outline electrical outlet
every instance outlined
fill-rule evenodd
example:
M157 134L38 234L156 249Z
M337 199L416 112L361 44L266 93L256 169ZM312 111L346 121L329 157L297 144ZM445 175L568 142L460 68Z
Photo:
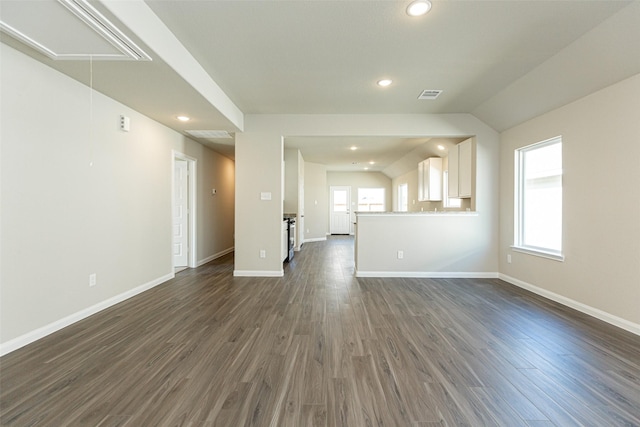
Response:
M92 287L96 285L97 283L97 277L96 273L94 273L89 275L89 286Z
M398 250L400 251L397 251L397 258L399 259L403 259L404 254L402 250Z
M507 254L507 263L511 264L512 260L511 254Z
M266 250L262 249L261 249L259 253L260 258L266 258Z

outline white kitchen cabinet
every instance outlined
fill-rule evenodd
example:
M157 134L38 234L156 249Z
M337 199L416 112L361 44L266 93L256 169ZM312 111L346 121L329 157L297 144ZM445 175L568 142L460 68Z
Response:
M470 198L472 194L473 166L472 161L472 146L473 140L470 138L458 144L449 151L448 160L448 196L451 198Z
M423 161L418 164L418 201L438 201L442 200L442 158L436 157L432 157Z

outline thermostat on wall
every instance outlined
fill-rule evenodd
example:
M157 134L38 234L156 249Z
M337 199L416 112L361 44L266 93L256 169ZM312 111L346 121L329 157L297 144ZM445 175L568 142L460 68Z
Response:
M130 118L123 115L121 115L120 118L120 129L123 131L128 132L130 129Z

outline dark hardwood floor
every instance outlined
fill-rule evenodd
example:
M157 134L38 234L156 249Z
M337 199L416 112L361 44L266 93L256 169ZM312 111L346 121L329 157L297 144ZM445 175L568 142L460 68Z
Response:
M353 276L353 241L347 237L334 237L325 242L307 243L285 270L285 278L234 278L231 254L197 269L180 272L175 279L51 335L0 359L0 392L1 424L9 426L436 426L640 426L640 341L639 337L494 279L358 279Z

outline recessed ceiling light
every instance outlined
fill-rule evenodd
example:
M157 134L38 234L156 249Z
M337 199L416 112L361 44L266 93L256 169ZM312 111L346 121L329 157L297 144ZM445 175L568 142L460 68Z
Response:
M187 116L179 115L181 116L177 116L177 119L180 121L185 122L190 120L191 119Z
M378 81L377 84L382 87L386 87L392 84L392 80L390 79L382 79Z
M355 146L352 146L351 145L350 150L354 151L357 150L357 147Z
M368 167L364 167L364 170L368 170L369 168Z
M442 151L443 150L446 148L442 145L437 145L437 148Z
M429 0L414 0L407 8L407 14L414 17L423 15L430 11L432 5Z
M376 163L374 161L370 161L369 163L370 165L374 165Z

